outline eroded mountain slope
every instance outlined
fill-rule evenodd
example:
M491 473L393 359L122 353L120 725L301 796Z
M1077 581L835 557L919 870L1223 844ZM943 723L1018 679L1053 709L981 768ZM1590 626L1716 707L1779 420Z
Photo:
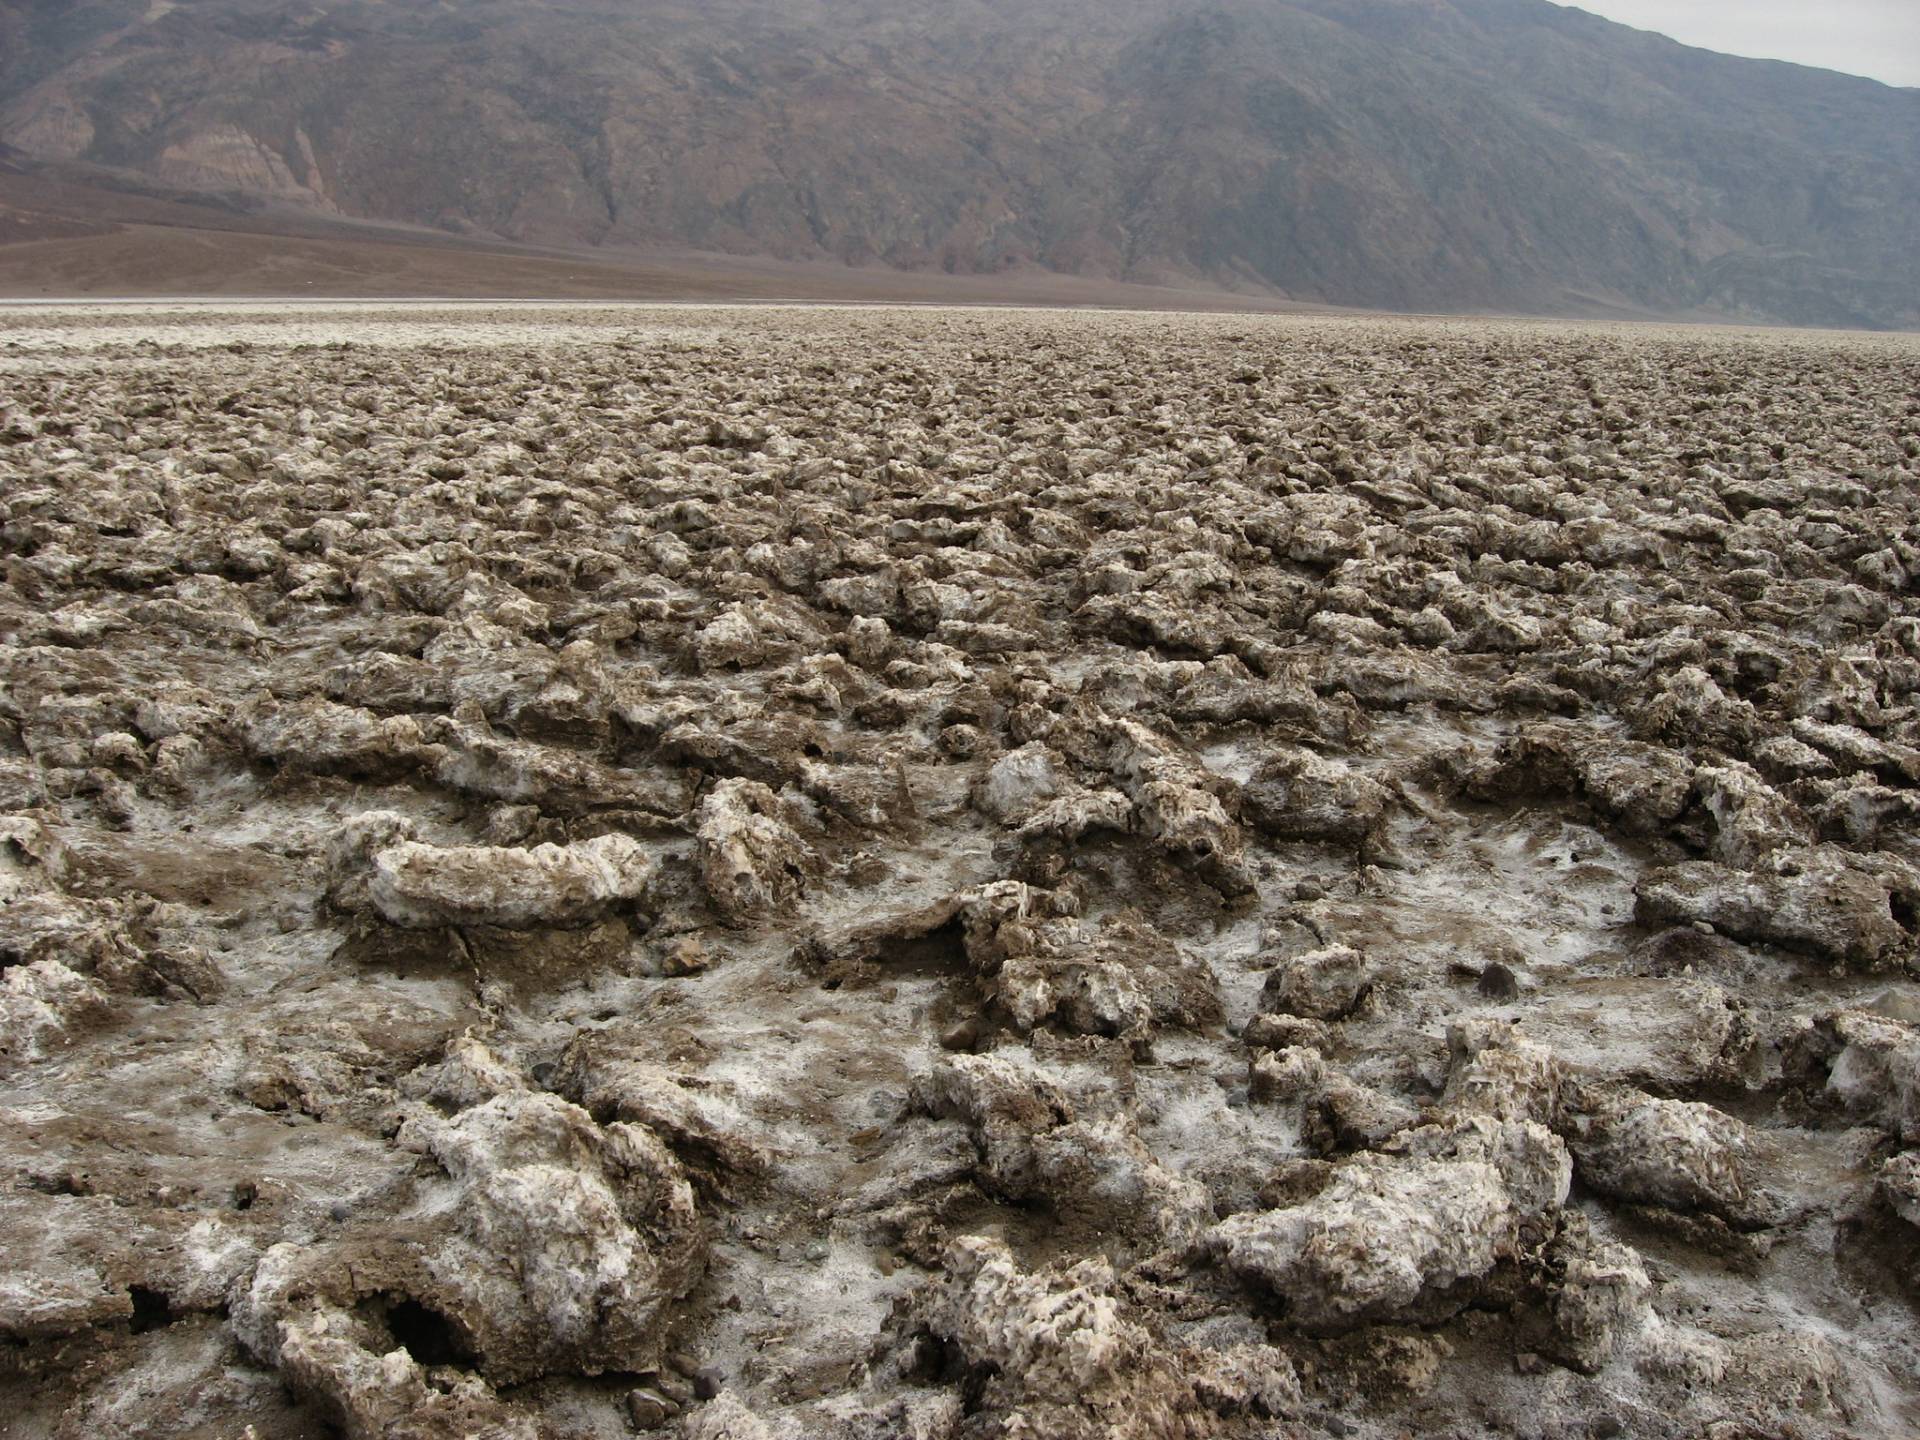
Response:
M1867 327L1920 326L1920 270L1910 238L1920 226L1920 93L1827 72L1714 55L1541 0L978 0L938 4L880 0L542 0L443 0L431 5L335 0L0 0L0 141L29 158L318 211L558 246L672 247L987 275L1036 269L1128 282L1223 285L1250 294L1370 308L1600 314L1686 314Z

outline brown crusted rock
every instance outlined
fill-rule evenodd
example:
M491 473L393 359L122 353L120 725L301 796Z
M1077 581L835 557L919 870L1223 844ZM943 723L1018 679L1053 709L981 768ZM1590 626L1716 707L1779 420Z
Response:
M964 1440L1134 1429L1164 1440L1272 1440L1276 1433L1480 1431L1582 1440L1907 1435L1910 1281L1920 1123L1920 988L1906 977L1920 924L1920 461L1913 342L1261 318L806 308L743 312L8 315L0 345L0 1040L12 1095L0 1105L0 1372L16 1431L565 1437L767 1428L783 1440ZM413 843L535 853L628 834L660 865L643 896L561 929L512 911L405 929L375 907L375 857ZM950 1239L1004 1238L1022 1272L1006 1289L953 1281L937 1336L913 1317ZM649 1175L724 1210L724 1272L675 1298L698 1239ZM1265 1251L1277 1284L1189 1237L1277 1212L1302 1228ZM1378 966L1372 992L1280 972L1262 1009L1269 971L1343 941ZM1559 1143L1599 1182L1574 1207L1515 1197ZM1696 861L1741 903L1658 906L1678 861ZM1748 1119L1745 1145L1661 1119L1654 1096ZM1314 1413L1285 1417L1292 1377L1264 1341L1311 1365ZM138 59L184 35L179 14L116 41ZM1085 1333L1120 1357L1083 1373L1050 1358ZM234 1363L235 1327L280 1366ZM1072 1318L1106 1304L1140 1336ZM1003 1298L1033 1345L992 1331ZM891 1304L900 1345L870 1345Z
M446 925L486 925L512 929L582 925L643 898L656 866L647 850L629 836L611 834L565 846L542 844L529 849L506 847L438 847L407 840L375 853L366 892L370 905L388 923L414 929Z
M819 582L815 592L816 601L827 608L859 617L886 619L898 618L901 605L901 592L896 572L890 567L874 573L828 579Z
M1068 956L1042 951L1006 961L994 983L994 998L1018 1030L1026 1033L1056 1018L1063 1028L1081 1033L1143 1038L1151 1031L1152 1008L1135 975L1124 962L1106 958Z
M1366 954L1350 946L1336 945L1294 957L1270 972L1262 990L1261 1003L1263 1010L1328 1021L1349 1017L1372 987L1376 970Z
M24 1207L10 1196L10 1203L0 1210L0 1218L10 1238L24 1232L32 1235L36 1251L34 1267L11 1267L0 1279L0 1341L19 1347L32 1341L67 1336L129 1320L133 1310L129 1290L110 1281L96 1266L59 1253L46 1237L47 1223L40 1214L20 1213ZM110 1212L113 1203L101 1197L88 1203Z
M508 1385L551 1373L591 1374L656 1368L662 1342L660 1318L695 1282L705 1262L705 1242L689 1185L672 1156L649 1130L624 1124L595 1125L586 1112L552 1095L512 1089L446 1118L421 1108L401 1127L399 1142L432 1157L448 1178L428 1183L411 1220L369 1220L340 1237L313 1245L276 1244L234 1301L235 1334L262 1361L283 1366L291 1382L353 1416L362 1404L382 1405L381 1365L407 1369L388 1353L396 1347L382 1312L403 1304L425 1316L443 1337L437 1347L464 1358L491 1385Z
M328 902L347 913L362 913L374 908L369 890L374 874L374 856L417 836L413 821L395 811L377 810L361 812L343 819L328 842L326 856Z
M968 887L923 905L817 931L806 939L801 952L813 962L834 965L887 962L897 949L957 926L970 965L981 977L995 976L1010 955L1032 950L1036 933L1046 929L1049 921L1074 915L1079 906L1070 892L1033 887L1019 881L1003 880Z
M445 1120L422 1114L409 1121L398 1139L433 1155L462 1190L456 1221L463 1239L428 1257L427 1266L443 1287L485 1305L472 1333L486 1371L501 1378L557 1371L591 1374L652 1369L661 1345L660 1320L669 1304L691 1287L704 1265L705 1241L690 1187L673 1157L649 1129L616 1122L597 1128L584 1111L552 1095L506 1094ZM494 1272L490 1257L514 1256L510 1276Z
M1737 871L1712 862L1689 862L1646 873L1636 885L1636 918L1642 922L1706 922L1737 939L1785 946L1860 968L1878 968L1909 947L1912 938L1893 912L1896 899L1905 907L1915 894L1910 873L1831 846L1783 848L1763 856L1752 871Z
M1656 746L1619 741L1598 743L1582 748L1575 761L1580 790L1600 812L1614 818L1629 833L1651 833L1678 818L1689 801L1693 780L1692 767L1682 756Z
M769 1152L746 1133L751 1123L723 1086L691 1080L648 1058L649 1045L643 1031L610 1027L577 1035L562 1057L556 1086L596 1116L643 1125L664 1139L686 1163L739 1175L762 1173L770 1163Z
M1134 813L1132 801L1118 790L1107 788L1091 790L1076 787L1034 810L1018 828L1021 839L1047 838L1074 840L1097 829L1125 833L1130 829Z
M1882 1166L1876 1179L1876 1191L1894 1213L1909 1224L1920 1228L1920 1151L1909 1151L1891 1158Z
M353 1317L324 1311L287 1320L281 1327L276 1364L289 1389L313 1400L334 1417L349 1440L537 1440L539 1429L534 1418L498 1398L484 1381L470 1374L435 1384L423 1366L398 1344L382 1352L375 1347L391 1342L374 1334L372 1325L355 1325Z
M1872 1381L1857 1358L1858 1350L1815 1332L1775 1330L1752 1334L1730 1343L1690 1335L1697 1356L1677 1367L1693 1385L1709 1382L1715 1395L1731 1398L1736 1419L1725 1419L1701 1432L1712 1440L1733 1440L1779 1427L1784 1416L1790 1426L1818 1422L1842 1434L1857 1427L1857 1417L1882 1414L1872 1396ZM1876 1426L1897 1434L1902 1427L1888 1418Z
M1327 1081L1327 1068L1321 1050L1308 1045L1289 1045L1280 1048L1255 1052L1249 1064L1249 1089L1256 1100L1280 1102L1303 1102L1324 1092Z
M1450 709L1484 711L1495 707L1492 696L1477 681L1463 681L1459 668L1416 650L1399 649L1359 653L1336 650L1323 652L1316 660L1315 688L1338 691L1364 707L1394 709L1427 703Z
M1328 1074L1308 1115L1304 1131L1305 1137L1321 1155L1375 1148L1419 1123L1421 1114L1407 1102L1377 1087L1362 1084L1343 1074Z
M527 1084L518 1072L500 1060L471 1030L449 1042L441 1061L419 1069L403 1079L402 1091L412 1098L424 1100L445 1111L459 1111L477 1106L500 1095L527 1090Z
M1296 563L1318 567L1331 567L1346 559L1370 557L1373 553L1374 514L1362 500L1353 495L1320 492L1286 496L1275 504L1272 518L1260 521L1270 532L1263 541Z
M1642 1330L1651 1316L1653 1285L1639 1254L1627 1245L1595 1239L1584 1217L1570 1212L1561 1233L1546 1255L1548 1331L1538 1347L1557 1361L1587 1375L1600 1371Z
M1777 849L1810 846L1815 838L1807 818L1748 766L1735 762L1720 766L1702 766L1696 773L1697 793L1716 826L1709 854L1714 861L1738 868L1749 868Z
M849 622L845 639L847 658L857 665L870 669L876 669L884 665L893 653L894 639L891 629L885 620L874 616L860 616Z
M995 999L1017 1028L1027 1032L1051 1020L1072 1032L1143 1038L1155 1023L1197 1027L1217 1021L1223 1014L1210 968L1137 918L1123 916L1097 927L1073 918L1012 920L995 928L992 940L970 945L985 960L989 949L1001 958L992 986Z
M197 781L210 769L211 757L208 748L196 737L178 734L155 743L151 768L147 781L149 789L160 794L183 796L194 793Z
M769 645L744 605L731 607L696 633L692 641L693 654L700 671L746 668L759 663L767 656Z
M1269 756L1243 788L1243 815L1252 827L1272 837L1290 840L1319 840L1362 848L1381 828L1393 797L1385 787L1341 761L1326 759L1306 750L1286 749Z
M996 1189L1014 1196L1034 1192L1041 1185L1041 1168L1035 1152L1035 1139L1075 1120L1074 1108L1060 1085L1038 1073L1029 1061L1022 1062L1006 1055L961 1056L941 1062L915 1086L918 1106L931 1115L963 1119L973 1133L980 1153L983 1178Z
M1268 1346L1243 1344L1216 1351L1185 1351L1167 1346L1124 1311L1112 1266L1098 1259L1032 1273L1022 1271L1003 1242L983 1237L954 1240L942 1258L943 1277L915 1302L914 1317L925 1331L955 1348L981 1383L975 1424L981 1436L1047 1437L1051 1440L1161 1440L1214 1433L1214 1416L1244 1415L1260 1419L1295 1413L1300 1405L1299 1382L1285 1354Z
M656 768L637 770L608 766L585 755L550 746L502 738L483 726L439 718L429 728L438 748L433 773L440 784L460 793L516 804L534 804L547 814L572 815L611 808L631 808L666 816L680 815L691 801L692 787L682 773Z
M1295 1415L1302 1405L1301 1386L1293 1364L1284 1351L1261 1342L1241 1342L1214 1349L1185 1349L1180 1356L1181 1367L1203 1409L1226 1420L1251 1419L1257 1421Z
M806 718L789 715L776 720L750 715L705 715L673 726L661 735L655 761L672 763L719 777L738 776L781 787L797 779L809 766L808 756L821 754L826 737Z
M779 797L763 783L737 778L722 780L702 799L696 818L700 873L708 893L729 922L740 923L798 895L816 858L811 848L789 824Z
M1349 694L1318 695L1298 666L1263 661L1266 678L1256 679L1236 656L1220 656L1191 673L1173 670L1174 688L1164 705L1167 715L1176 721L1226 725L1251 722L1313 737L1333 745L1350 745L1365 735L1369 723L1365 712ZM1257 654L1257 647L1248 645L1249 656Z
M801 765L797 779L798 789L828 812L856 826L880 831L912 822L916 807L910 786L901 771L891 766L853 765L835 766L808 761Z
M1553 1128L1558 1121L1562 1086L1567 1080L1566 1069L1550 1051L1520 1035L1515 1027L1498 1021L1475 1020L1448 1027L1451 1064L1442 1102L1450 1114L1483 1114L1501 1120L1532 1120Z
M1262 1012L1254 1015L1242 1032L1243 1043L1251 1050L1305 1047L1323 1052L1331 1051L1334 1045L1332 1028L1328 1023L1303 1017Z
M1336 1332L1374 1321L1417 1315L1428 1301L1456 1308L1460 1288L1482 1279L1499 1263L1524 1257L1550 1231L1570 1184L1571 1162L1561 1141L1537 1124L1470 1116L1448 1125L1423 1127L1396 1138L1385 1151L1366 1151L1338 1166L1326 1187L1299 1205L1233 1217L1213 1227L1207 1241L1231 1271L1285 1299L1295 1320L1313 1331Z
M1700 743L1742 748L1753 740L1759 719L1751 703L1736 696L1729 696L1707 672L1696 665L1684 665L1661 678L1653 695L1632 709L1629 720L1635 737L1645 741L1680 745Z
M322 681L329 698L342 704L390 713L432 710L445 705L445 680L435 667L415 658L375 651L342 662L328 669Z
M1256 888L1243 855L1240 832L1210 787L1219 781L1145 726L1131 719L1107 723L1103 735L1107 763L1118 784L1135 802L1138 832L1193 869L1228 898L1249 894Z
M1778 735L1761 742L1752 748L1753 761L1761 772L1778 783L1808 779L1829 779L1839 775L1838 767L1821 751L1792 736Z
M1862 1010L1848 1010L1825 1015L1793 1047L1802 1063L1824 1068L1824 1091L1848 1115L1874 1123L1907 1144L1920 1143L1920 1028L1900 1020Z
M260 695L236 710L233 720L248 754L285 768L374 779L398 779L431 762L434 752L420 723L410 716L380 717L366 710L317 699L284 703Z
M602 648L589 638L571 641L558 653L540 678L517 685L498 713L517 735L527 739L589 745L600 745L610 734L610 686Z
M1158 591L1119 595L1095 595L1075 611L1075 619L1087 632L1104 635L1120 644L1157 647L1180 654L1214 656L1226 647L1231 630L1231 620L1216 606L1189 602Z
M1857 775L1853 781L1833 786L1814 811L1823 833L1842 837L1850 845L1863 848L1877 847L1887 835L1909 833L1916 821L1920 821L1920 795L1910 789L1896 789Z
M1557 982L1551 1008L1536 1008L1526 1017L1530 1035L1582 1069L1638 1085L1655 1093L1683 1093L1703 1087L1744 1087L1758 1078L1761 1046L1743 1003L1725 987L1684 973L1684 967L1735 950L1731 942L1687 927L1665 930L1633 953L1656 973L1589 976Z
M1886 780L1909 784L1920 783L1920 748L1879 738L1854 725L1826 723L1810 718L1799 718L1790 726L1795 739L1831 756L1848 768L1869 770Z
M1620 1087L1588 1089L1569 1104L1570 1116L1565 1131L1582 1183L1592 1190L1627 1201L1683 1210L1703 1210L1737 1222L1753 1214L1751 1187L1747 1174L1750 1143L1745 1125L1705 1103L1657 1099Z
M1432 1394L1456 1350L1443 1331L1431 1331L1406 1325L1377 1325L1336 1336L1320 1337L1314 1348L1316 1391L1327 1396L1364 1395L1375 1404L1409 1400Z
M1450 765L1466 793L1481 799L1522 799L1537 795L1571 793L1579 795L1629 833L1657 833L1682 816L1693 794L1694 767L1684 756L1659 746L1598 734L1572 723L1549 723L1524 727L1489 755L1471 750L1452 759Z
M1140 833L1186 863L1228 897L1250 894L1255 887L1241 851L1240 835L1218 798L1200 787L1175 780L1153 780L1140 787L1134 796Z
M135 727L144 738L152 742L191 737L211 729L225 710L217 696L201 687L172 680L142 690L134 709Z
M1538 650L1546 640L1547 626L1539 617L1496 601L1489 595L1474 590L1461 594L1452 604L1452 617L1463 629L1464 635L1452 643L1465 652L1521 653Z
M1128 1116L1114 1115L1071 1122L1036 1138L1034 1147L1041 1179L1040 1194L1058 1211L1110 1232L1160 1246L1181 1246L1193 1240L1212 1217L1211 1201L1204 1186L1161 1164L1140 1140Z
M990 765L974 790L973 803L980 811L1005 824L1021 825L1033 817L1045 803L1060 794L1066 783L1060 773L1060 756L1042 743L1032 742L1001 757Z
M92 980L55 960L46 959L8 967L0 975L0 1059L19 1061L37 1059L66 1041L75 1029L108 1011L108 997Z
M1174 1245L1193 1238L1211 1211L1204 1188L1162 1166L1143 1145L1126 1115L1077 1116L1062 1087L1019 1051L944 1058L914 1085L918 1108L933 1116L963 1120L972 1132L980 1157L978 1176L987 1187L1013 1201L1044 1200L1058 1211L1125 1235L1141 1235Z

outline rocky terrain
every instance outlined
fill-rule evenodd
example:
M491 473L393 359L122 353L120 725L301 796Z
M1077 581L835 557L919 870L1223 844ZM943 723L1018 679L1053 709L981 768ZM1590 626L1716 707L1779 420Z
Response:
M984 1440L988 1437L1898 1437L1920 1428L1920 989L1911 970L1920 911L1919 345L1907 338L1316 319L939 310L238 308L11 311L0 337L0 1427L10 1436Z
M1389 310L1720 317L1848 327L1920 327L1920 92L1828 72L1711 54L1541 0L519 0L0 0L0 234L102 224L94 205L49 216L9 200L8 156L54 177L113 178L211 196L244 214L341 216L611 255L662 247L998 279L1037 272ZM57 294L75 294L71 248L94 252L126 279L104 293L179 292L169 276L210 270L145 235L138 250L87 241L33 252ZM364 252L337 258L382 275L406 257ZM490 293L582 294L565 275L546 275L547 288ZM822 283L780 294L845 298ZM189 293L234 294L214 276ZM246 293L301 293L285 281Z

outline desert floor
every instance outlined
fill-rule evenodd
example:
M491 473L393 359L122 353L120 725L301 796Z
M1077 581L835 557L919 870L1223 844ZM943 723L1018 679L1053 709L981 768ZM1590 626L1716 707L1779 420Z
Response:
M174 303L0 308L0 1432L17 1437L827 1437L1896 1437L1920 1430L1920 989L1912 970L1920 921L1920 339L1783 332L1006 309Z

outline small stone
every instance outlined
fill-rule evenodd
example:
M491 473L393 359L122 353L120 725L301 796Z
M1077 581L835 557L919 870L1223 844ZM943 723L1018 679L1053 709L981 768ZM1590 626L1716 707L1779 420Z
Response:
M1370 991L1374 976L1373 966L1363 953L1351 947L1338 945L1296 956L1271 972L1263 988L1262 1009L1327 1021L1341 1019L1351 1014Z
M680 1407L663 1395L647 1389L635 1389L626 1395L626 1404L631 1422L637 1430L657 1429L678 1413Z
M1009 729L1016 741L1022 745L1038 740L1044 740L1056 729L1058 721L1056 716L1039 704L1029 701L1016 706L1009 716Z
M986 1027L982 1017L977 1015L967 1017L943 1032L939 1038L940 1047L946 1051L971 1053L977 1050L986 1032Z
M695 1397L701 1400L713 1400L725 1386L725 1375L719 1368L708 1366L697 1371L693 1378L693 1389Z
M1295 900L1304 903L1325 899L1327 892L1323 884L1316 878L1308 877L1297 882L1293 888L1292 894Z
M702 973L715 962L712 954L695 936L682 936L666 946L661 954L661 973L669 977L680 977Z
M1279 1050L1294 1046L1305 1046L1324 1051L1332 1047L1332 1032L1326 1023L1297 1016L1262 1013L1254 1016L1243 1033L1243 1042L1251 1049L1261 1048Z
M945 726L940 735L940 745L944 752L957 758L970 758L980 753L987 744L987 738L977 726L961 723Z
M672 1370L663 1370L653 1377L651 1389L658 1392L677 1407L684 1407L695 1399L695 1388L685 1374Z
M1503 1003L1515 999L1519 993L1519 984L1514 972L1506 965L1498 961L1489 963L1481 972L1475 987L1478 994L1488 999Z
M848 657L856 664L871 668L881 665L893 651L894 637L885 619L863 616L853 619L849 624L846 641Z

